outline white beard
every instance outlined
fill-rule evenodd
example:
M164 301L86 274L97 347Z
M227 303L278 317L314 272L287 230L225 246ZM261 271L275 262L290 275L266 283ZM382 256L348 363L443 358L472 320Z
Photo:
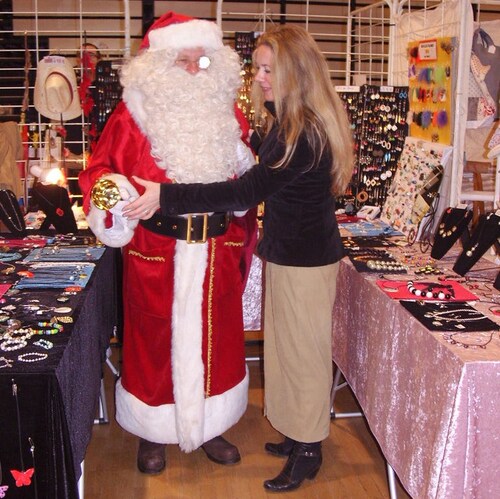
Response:
M209 182L222 181L234 176L238 169L237 147L240 143L240 129L234 113L234 104L241 81L238 55L230 47L226 47L209 55L212 62L208 70L201 70L195 76L174 65L176 53L166 50L144 53L131 60L122 70L122 84L124 88L124 100L132 115L151 143L151 152L159 167L165 169L167 177L179 183Z

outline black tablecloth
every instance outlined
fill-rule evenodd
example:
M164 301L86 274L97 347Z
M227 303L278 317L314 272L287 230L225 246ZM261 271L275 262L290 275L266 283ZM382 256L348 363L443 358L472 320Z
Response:
M71 299L70 304L74 323L66 327L64 332L56 335L42 337L53 342L55 347L47 351L49 357L43 361L28 363L14 362L12 366L0 369L0 460L2 475L1 485L10 487L5 494L6 498L72 499L78 497L77 482L81 474L80 465L89 442L98 402L103 363L110 338L117 323L116 250L107 249L99 261L86 288ZM26 470L33 467L35 471L29 486L17 487L10 470ZM55 290L35 291L26 292L26 298L36 296L42 303L61 293ZM0 357L15 359L21 351L7 352L1 351ZM13 384L17 387L17 404L13 392ZM34 443L34 454L30 448Z

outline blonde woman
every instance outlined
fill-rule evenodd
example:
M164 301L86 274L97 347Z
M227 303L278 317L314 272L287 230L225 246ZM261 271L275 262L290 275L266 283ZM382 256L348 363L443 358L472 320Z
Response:
M331 83L326 62L313 39L303 28L281 24L260 36L253 58L254 68L253 100L257 121L263 124L263 134L252 134L252 142L260 161L239 179L209 184L159 184L135 178L142 196L125 209L129 218L145 221L158 209L165 218L187 213L242 211L265 200L262 238L257 249L265 262L264 372L265 382L265 414L275 429L285 437L281 443L267 443L264 448L271 454L288 458L283 470L274 478L264 482L264 488L273 491L288 491L298 488L306 478L314 479L322 463L321 443L330 433L330 392L332 384L331 335L331 320L339 261L344 256L335 214L335 194L343 194L352 174L352 148L350 130L342 104Z

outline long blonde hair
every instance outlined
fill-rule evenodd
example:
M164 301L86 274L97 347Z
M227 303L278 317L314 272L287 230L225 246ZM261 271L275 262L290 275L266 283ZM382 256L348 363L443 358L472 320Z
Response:
M343 195L352 176L353 164L353 154L352 137L348 119L341 100L337 94L329 76L327 64L315 41L305 29L294 25L279 25L261 35L256 46L254 57L260 46L267 45L274 55L271 70L272 88L276 110L276 118L280 134L284 138L286 145L284 157L274 166L285 167L294 153L299 136L305 132L309 144L319 157L325 148L329 146L332 156L331 174L332 178L332 193L339 195ZM258 83L254 81L252 95L256 122L265 122L268 129L274 120L264 108L264 94Z

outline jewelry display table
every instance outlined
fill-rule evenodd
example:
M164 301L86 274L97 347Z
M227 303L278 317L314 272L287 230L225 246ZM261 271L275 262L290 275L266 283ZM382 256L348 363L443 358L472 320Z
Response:
M59 312L60 322L39 325L43 330L38 338L33 336L27 340L29 346L15 350L15 340L7 341L0 352L0 441L1 487L5 497L67 499L78 498L77 482L81 473L80 469L90 438L98 404L102 368L109 342L117 323L115 251L107 248L98 260L87 284L81 291L64 293L62 289L22 289L13 294L9 292L2 299L0 314L7 313L10 318L1 325L9 327L14 321L26 322L26 314L35 310ZM18 262L10 262L15 265L18 271ZM18 337L23 336L21 327Z
M463 498L488 499L498 497L500 464L497 458L500 447L500 339L498 331L466 333L458 332L430 331L396 300L376 284L380 273L360 273L347 257L341 261L339 277L340 286L333 312L333 359L353 391L364 413L366 420L386 459L410 495L416 498ZM485 303L477 303L477 308L498 325L498 293L492 285L471 280L470 292L483 291ZM489 273L493 281L499 268L484 258L474 266L473 275ZM452 252L436 264L448 277L457 254ZM390 280L423 279L411 273L407 275L383 275ZM390 251L404 261L404 249L390 247Z

